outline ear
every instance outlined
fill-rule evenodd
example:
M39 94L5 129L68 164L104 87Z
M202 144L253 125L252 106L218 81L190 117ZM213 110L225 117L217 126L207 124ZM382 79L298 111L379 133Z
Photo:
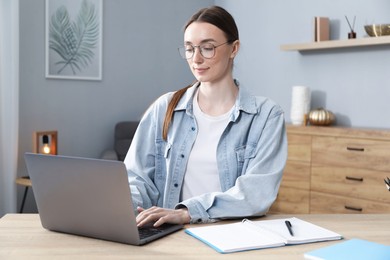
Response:
M231 56L230 56L233 60L234 58L237 54L239 50L240 46L240 42L241 41L237 40L233 42L232 45L233 46Z

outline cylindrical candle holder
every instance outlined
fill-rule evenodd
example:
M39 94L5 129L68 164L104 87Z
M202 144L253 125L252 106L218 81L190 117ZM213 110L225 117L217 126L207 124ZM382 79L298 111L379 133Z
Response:
M294 86L293 85L292 90L291 108L290 115L291 123L294 125L303 125L305 121L305 115L309 114L310 108L310 103L311 97L310 88L303 86Z

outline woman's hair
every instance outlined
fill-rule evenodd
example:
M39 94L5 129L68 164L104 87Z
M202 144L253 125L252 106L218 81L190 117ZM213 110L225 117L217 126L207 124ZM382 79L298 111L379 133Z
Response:
M234 18L224 9L218 6L211 6L213 7L205 8L201 9L190 18L184 27L184 31L194 22L203 22L211 24L217 27L224 32L228 42L233 42L239 39L239 33Z
M211 24L217 27L224 32L227 39L227 42L231 43L239 39L239 35L237 26L234 19L229 12L222 8L218 6L213 6L201 9L192 16L184 26L184 31L194 22L203 22ZM175 107L188 88L192 86L192 84L186 87L181 89L174 93L172 98L169 103L165 116L163 127L163 139L167 141L168 130L172 120Z

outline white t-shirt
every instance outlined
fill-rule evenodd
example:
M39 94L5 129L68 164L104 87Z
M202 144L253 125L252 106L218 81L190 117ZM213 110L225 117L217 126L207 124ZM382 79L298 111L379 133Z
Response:
M201 111L197 99L198 94L194 95L193 106L194 114L198 127L198 134L190 154L184 179L182 190L182 201L205 193L221 191L221 187L220 182L216 156L217 146L221 136L228 123L233 108L225 114L217 117L207 115Z

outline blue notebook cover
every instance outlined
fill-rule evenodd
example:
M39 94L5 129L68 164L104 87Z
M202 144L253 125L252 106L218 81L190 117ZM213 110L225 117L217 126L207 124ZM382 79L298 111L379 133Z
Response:
M390 260L390 246L388 246L381 244L365 240L357 239L353 239L342 242L305 253L304 256L306 259L321 260L343 260L347 259L360 260Z

